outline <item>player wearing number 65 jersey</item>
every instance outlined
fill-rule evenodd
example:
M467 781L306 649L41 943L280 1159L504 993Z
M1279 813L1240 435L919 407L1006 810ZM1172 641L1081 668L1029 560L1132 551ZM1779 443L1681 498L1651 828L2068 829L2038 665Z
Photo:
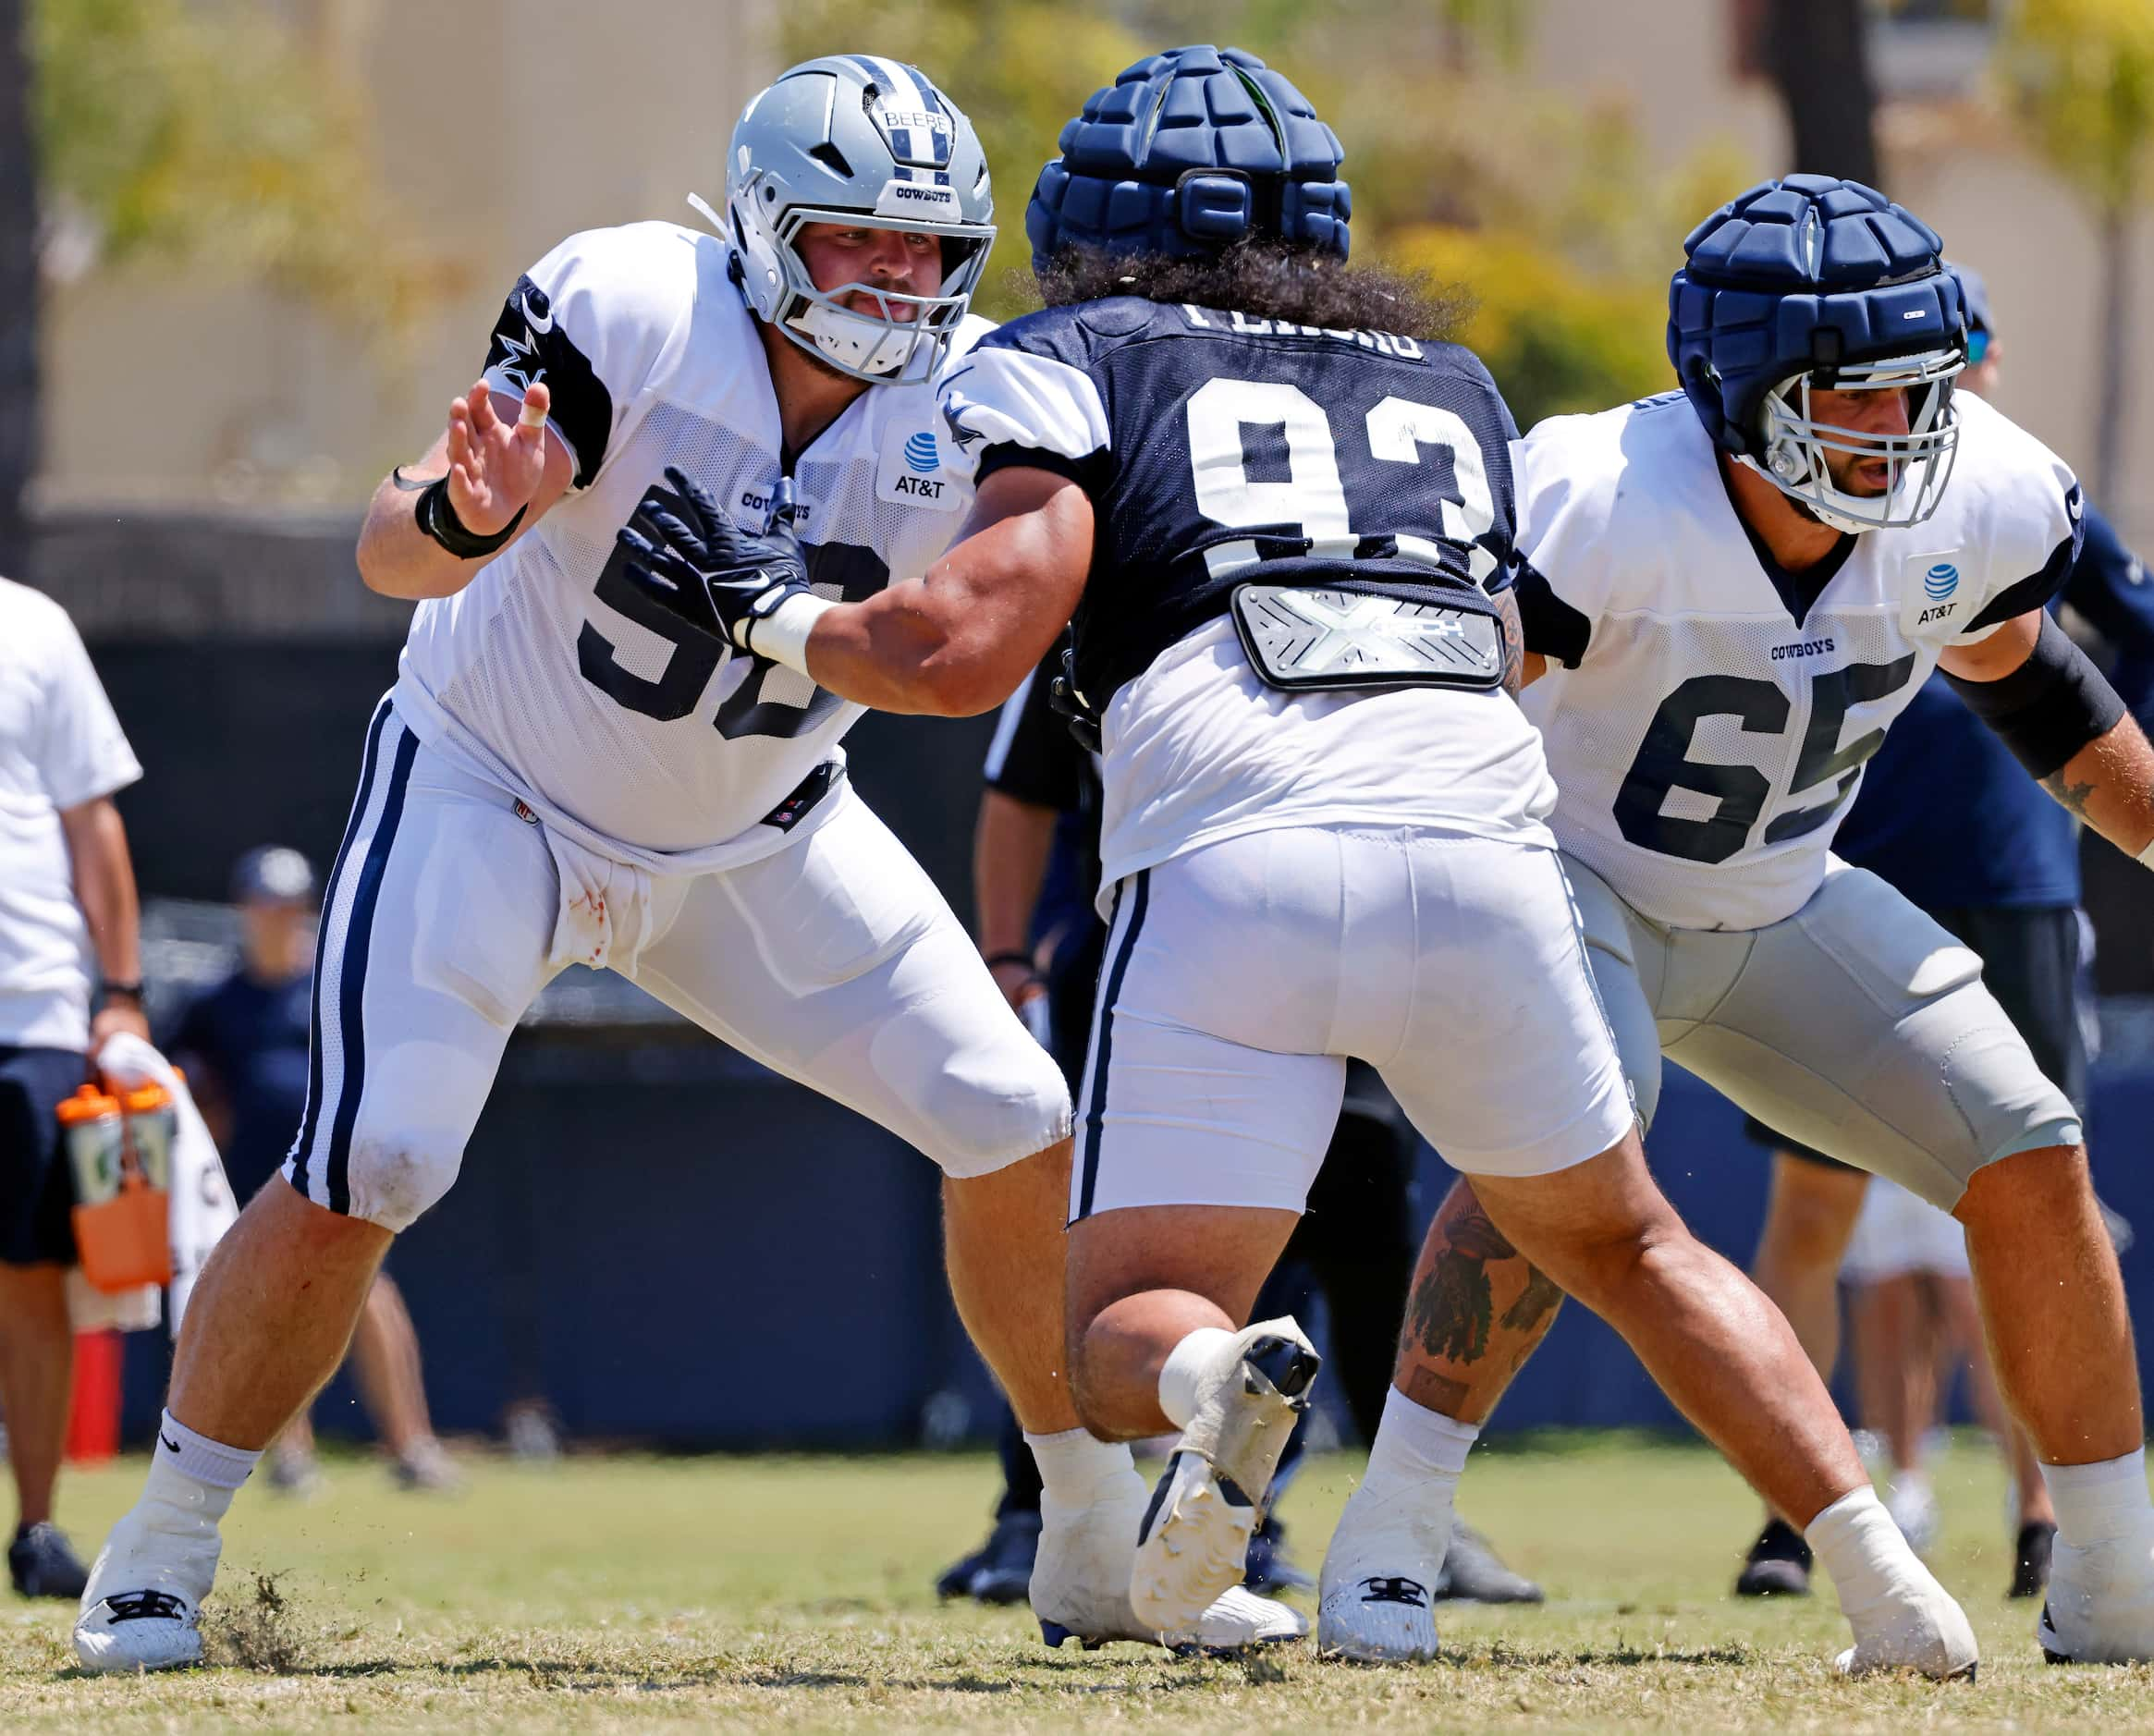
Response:
M1508 413L1481 363L1434 335L1443 319L1410 284L1345 267L1347 202L1338 142L1286 79L1246 55L1204 47L1142 61L1090 101L1040 178L1026 224L1049 307L985 338L942 380L944 426L977 458L979 493L962 541L918 581L850 605L812 598L789 541L681 525L629 570L724 635L864 702L928 712L982 710L1011 691L1073 614L1073 696L1094 711L1103 747L1103 869L1113 912L1080 1105L1069 1266L1072 1373L1084 1421L1110 1438L1182 1431L1144 1522L1132 1595L1140 1615L1172 1627L1231 1583L1316 1358L1293 1320L1245 1324L1255 1292L1294 1225L1339 1113L1347 1057L1373 1063L1417 1128L1483 1186L1483 1259L1522 1250L1613 1321L1746 1473L1795 1511L1848 1584L1858 1668L1909 1665L1943 1676L1973 1666L1967 1624L1886 1522L1827 1396L1783 1321L1736 1270L1695 1242L1653 1186L1546 815L1553 797L1539 740L1509 691L1513 513ZM1426 1623L1434 1575L1398 1571L1348 1589L1405 1629ZM1556 1292L1517 1263L1503 1317L1539 1318ZM1435 1462L1463 1457L1472 1428L1440 1421L1420 1441Z
M1645 1115L1651 1116L1665 1053L1767 1123L1827 1154L1895 1180L1961 1219L2002 1389L2037 1444L2060 1522L2041 1645L2054 1660L2154 1659L2154 1512L2146 1481L2136 1366L2117 1265L2089 1186L2078 1118L1981 982L1978 958L1881 880L1833 860L1830 842L1882 734L1936 667L2053 794L2142 862L2154 856L2154 753L2106 683L2042 609L2070 572L2082 537L2079 488L2058 458L1980 400L1952 394L1966 352L1960 287L1928 227L1864 186L1801 175L1754 189L1698 226L1672 287L1669 346L1683 391L1600 414L1543 423L1515 448L1526 642L1549 666L1525 693L1561 790L1554 823L1578 891L1595 972ZM1425 1331L1402 1342L1397 1382L1409 1394L1471 1388L1485 1408L1550 1322L1507 1317L1472 1342ZM1474 1187L1461 1186L1425 1246L1415 1296L1451 1295L1469 1264L1476 1283L1500 1281L1475 1230ZM1392 1512L1365 1511L1357 1494L1332 1547L1354 1571L1414 1571ZM1324 1632L1351 1637L1356 1612L1326 1605Z
M494 331L485 368L408 492L400 474L377 491L359 557L374 589L420 599L398 683L368 729L361 787L324 906L307 1107L288 1163L219 1248L190 1308L148 1493L116 1530L86 1594L77 1648L91 1669L161 1668L200 1657L196 1615L217 1562L217 1519L257 1455L337 1361L383 1249L450 1187L510 1031L546 981L570 962L612 966L707 1030L899 1132L944 1168L952 1290L1028 1430L1058 1447L1063 1498L1043 1549L1082 1559L1060 1618L1089 1640L1156 1637L1130 1617L1124 1587L1135 1525L1090 1498L1114 1451L1082 1436L1066 1392L1058 1288L1070 1114L1065 1083L1010 1011L931 882L847 786L838 739L861 711L790 669L714 643L627 582L616 534L679 507L686 478L759 526L789 490L810 583L826 597L865 598L947 545L969 500L927 382L981 330L965 313L993 237L987 165L967 120L917 69L873 56L833 56L795 67L749 104L728 146L717 237L653 222L572 237L514 286ZM1184 1624L1179 1640L1238 1643L1302 1625L1242 1593L1236 1607ZM630 1152L592 1155L631 1172Z

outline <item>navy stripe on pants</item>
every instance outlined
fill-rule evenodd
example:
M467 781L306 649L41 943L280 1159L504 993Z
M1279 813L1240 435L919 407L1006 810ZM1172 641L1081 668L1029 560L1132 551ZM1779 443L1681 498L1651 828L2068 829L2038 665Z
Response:
M309 1192L307 1171L324 1094L321 996L331 923L349 851L363 825L371 805L381 735L393 708L386 696L377 707L367 732L358 792L324 890L311 993L310 1053L306 1100L301 1121L289 1154L294 1165L293 1184L303 1195Z
M1130 920L1102 981L1100 1008L1092 1068L1092 1087L1083 1127L1081 1178L1077 1208L1072 1221L1090 1216L1093 1208L1110 1067L1114 1014L1129 963L1144 921L1148 899L1149 869L1144 869L1129 883Z

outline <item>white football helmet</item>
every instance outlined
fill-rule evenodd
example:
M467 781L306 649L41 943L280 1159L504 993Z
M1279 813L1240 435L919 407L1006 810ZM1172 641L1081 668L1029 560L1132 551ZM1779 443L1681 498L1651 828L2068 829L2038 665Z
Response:
M843 373L877 383L918 383L930 379L970 306L996 232L987 165L976 136L965 116L916 68L876 55L819 57L792 67L748 104L732 135L722 217L698 196L690 199L731 246L734 275L753 310L793 341ZM820 290L793 244L803 226L819 221L942 237L944 271L938 294L906 295L860 282ZM841 298L863 293L875 299L877 312L844 306Z

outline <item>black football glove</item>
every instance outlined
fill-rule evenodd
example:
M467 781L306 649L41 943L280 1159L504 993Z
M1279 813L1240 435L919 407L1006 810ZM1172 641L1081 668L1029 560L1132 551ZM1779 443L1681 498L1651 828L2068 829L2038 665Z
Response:
M663 503L665 492L654 488L636 515L655 532L655 541L642 534L631 521L616 539L628 557L624 572L632 584L704 633L733 647L753 652L752 629L792 596L810 593L804 552L793 530L792 480L782 478L774 495L770 525L759 533L738 525L705 487L674 465L663 472L679 511Z

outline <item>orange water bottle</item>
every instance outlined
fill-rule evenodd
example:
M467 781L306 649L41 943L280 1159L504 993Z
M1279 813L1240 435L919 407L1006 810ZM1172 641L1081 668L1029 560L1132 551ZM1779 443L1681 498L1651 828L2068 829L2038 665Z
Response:
M170 1094L153 1079L135 1090L121 1092L118 1101L123 1119L127 1154L133 1158L149 1188L166 1191L170 1188L172 1146L177 1120Z
M85 1083L70 1097L59 1104L57 1112L72 1172L74 1199L78 1205L95 1205L114 1198L121 1189L126 1128L118 1101L92 1083Z

